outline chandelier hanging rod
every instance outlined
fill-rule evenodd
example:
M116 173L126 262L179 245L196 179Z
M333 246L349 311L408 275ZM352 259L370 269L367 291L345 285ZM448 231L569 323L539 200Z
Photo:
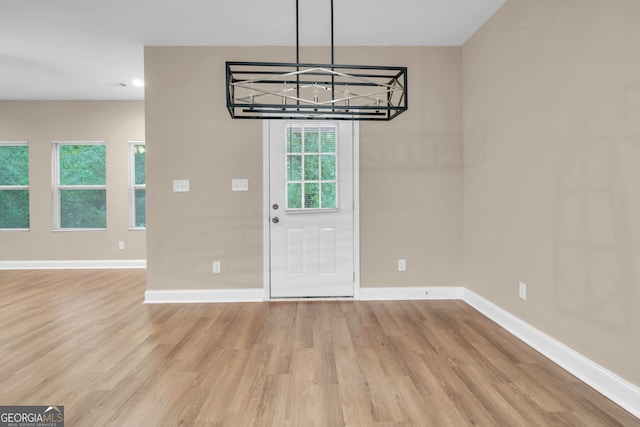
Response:
M331 46L331 66L335 65L335 60L334 37L334 0L330 0L330 24ZM299 27L299 0L296 0L296 64L300 64L300 58ZM299 72L299 66L295 68ZM332 87L333 85L333 78L332 80Z

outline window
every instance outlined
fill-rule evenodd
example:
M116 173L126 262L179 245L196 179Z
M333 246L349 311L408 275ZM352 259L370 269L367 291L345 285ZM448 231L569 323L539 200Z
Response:
M29 159L27 142L22 141L20 142L0 142L0 229L15 230L28 230L30 226L29 193Z
M53 228L57 230L80 229L106 229L106 147L104 142L53 142L53 201L54 205L53 214Z
M129 163L130 167L129 180L129 193L130 201L129 206L130 216L130 228L135 229L142 229L146 228L146 164L145 143L139 141L129 142Z
M287 198L287 209L303 210L318 209L334 209L338 208L337 199L337 158L336 125L308 127L307 126L287 126L286 136Z

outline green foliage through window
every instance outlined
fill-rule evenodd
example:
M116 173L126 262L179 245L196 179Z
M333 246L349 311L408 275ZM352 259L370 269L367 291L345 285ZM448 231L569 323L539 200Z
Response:
M28 229L30 225L29 196L29 169L28 146L24 143L13 143L11 144L0 144L0 229Z
M134 184L138 185L142 185L146 184L146 151L144 145L134 145L134 164L135 180Z
M134 193L135 195L135 227L143 228L146 227L146 189L136 189Z
M28 229L30 225L29 208L29 190L0 190L0 228L7 229Z
M56 185L59 221L55 226L60 229L106 229L106 146L102 144L88 144L56 143L58 176Z
M144 143L131 143L130 148L131 158L130 156L132 173L130 187L131 196L130 203L130 225L134 228L146 228L146 149Z
M332 209L337 208L337 167L336 126L307 127L289 126L286 133L287 161L287 209Z
M106 185L106 145L61 145L59 154L60 158L60 185Z
M74 228L101 229L106 228L106 190L61 190L60 195L60 204L61 210L60 214L61 228Z
M23 186L29 184L28 163L28 145L6 145L0 144L0 186Z

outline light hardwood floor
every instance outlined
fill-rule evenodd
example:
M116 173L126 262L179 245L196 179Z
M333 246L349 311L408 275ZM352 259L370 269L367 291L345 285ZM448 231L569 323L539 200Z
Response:
M494 426L640 426L640 421L553 364L464 303L456 301L368 302L284 302L212 304L144 305L145 272L141 270L80 270L72 271L0 271L0 404L65 405L66 426L462 426L471 425Z

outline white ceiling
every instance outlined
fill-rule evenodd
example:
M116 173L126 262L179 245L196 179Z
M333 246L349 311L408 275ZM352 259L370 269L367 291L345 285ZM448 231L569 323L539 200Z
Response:
M0 0L0 99L142 99L145 91L130 84L134 79L143 77L143 45L295 45L295 0ZM384 2L369 0L334 0L335 45L461 45L507 0L392 0ZM300 45L330 45L330 0L300 0Z

